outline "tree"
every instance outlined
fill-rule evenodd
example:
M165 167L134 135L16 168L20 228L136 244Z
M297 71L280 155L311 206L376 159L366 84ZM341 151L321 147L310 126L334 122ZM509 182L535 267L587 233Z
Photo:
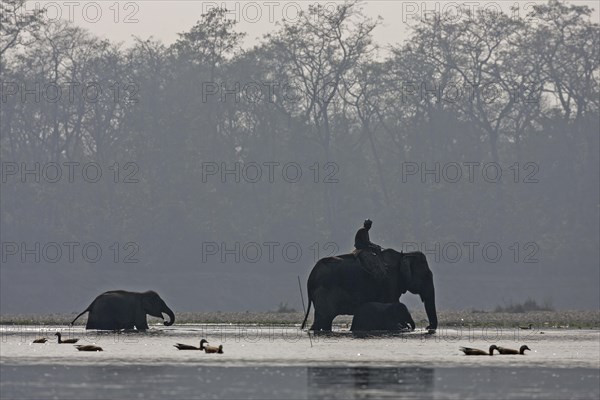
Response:
M336 101L341 100L339 93L350 70L371 54L374 48L372 42L372 32L379 23L365 17L358 6L358 1L340 4L331 12L327 12L322 5L310 5L307 11L301 11L298 20L292 23L285 21L279 31L272 35L268 35L267 39L273 43L278 61L287 66L288 80L293 82L302 99L301 118L310 123L312 130L310 137L317 141L323 149L325 160L330 161L334 159L332 152L332 139L331 114ZM332 194L327 187L325 195L328 211L328 218L331 229L335 231L336 213L335 209L337 202L332 198Z
M4 56L7 51L18 46L30 44L35 38L36 31L40 28L42 22L41 17L43 12L37 8L28 12L25 8L26 0L3 0L0 4L0 58Z

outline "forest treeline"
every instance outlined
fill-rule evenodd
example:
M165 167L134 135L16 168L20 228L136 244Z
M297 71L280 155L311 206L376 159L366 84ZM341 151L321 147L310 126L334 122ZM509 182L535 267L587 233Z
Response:
M244 36L223 9L213 8L169 46L153 38L137 38L129 47L103 39L67 22L48 23L34 13L22 14L16 11L23 0L2 1L1 61L2 87L0 154L2 162L1 227L3 241L138 243L141 262L149 268L200 268L200 242L293 241L306 244L337 242L341 253L351 249L353 234L367 216L374 220L372 240L396 248L403 243L496 242L506 247L512 243L535 243L544 270L597 271L599 232L599 28L588 7L554 0L532 6L531 14L516 16L490 9L463 11L463 19L441 14L412 21L407 39L385 49L376 45L372 34L383 20L366 18L360 2L340 3L334 11L311 5L294 22L284 21L251 48L242 48ZM310 264L293 264L293 272L304 273Z

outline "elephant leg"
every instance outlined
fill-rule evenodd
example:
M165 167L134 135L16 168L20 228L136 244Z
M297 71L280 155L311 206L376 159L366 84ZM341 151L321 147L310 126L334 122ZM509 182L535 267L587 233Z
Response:
M135 325L136 329L140 331L144 331L149 329L149 327L146 321L138 323L136 321Z
M315 303L314 321L312 325L311 330L316 331L322 330L327 331L331 331L332 327L332 322L335 317L331 315L331 313L323 306L320 310Z
M331 332L333 320L337 314L336 309L338 297L333 294L329 291L322 289L320 289L315 292L314 309L315 309L314 316L314 321L311 330L316 331L322 330Z
M323 313L317 309L315 305L314 319L312 324L310 330L314 331L318 331L322 329L323 329Z
M315 317L312 327L311 325L311 330L315 331L321 331L319 330L327 331L331 331L332 329L332 322L334 318L330 316L315 312Z
M134 317L134 324L137 330L142 331L149 329L149 327L147 323L147 318L145 313L141 310L137 311Z

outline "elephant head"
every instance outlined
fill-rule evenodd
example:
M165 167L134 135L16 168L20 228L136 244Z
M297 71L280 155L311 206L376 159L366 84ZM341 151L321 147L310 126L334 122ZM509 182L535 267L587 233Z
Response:
M156 292L152 291L148 291L141 294L142 307L146 314L156 317L164 319L163 313L168 315L169 319L168 321L164 321L164 325L169 326L173 324L175 320L175 316L173 312Z
M437 329L437 315L435 301L435 291L433 279L433 274L428 265L425 255L420 252L413 252L409 253L399 253L400 257L399 262L399 286L402 293L408 291L414 294L418 294L424 304L429 323L427 329L433 330Z
M415 329L416 325L412 317L405 304L398 302L393 305L393 319L400 322L400 328L404 328L409 327L411 331Z

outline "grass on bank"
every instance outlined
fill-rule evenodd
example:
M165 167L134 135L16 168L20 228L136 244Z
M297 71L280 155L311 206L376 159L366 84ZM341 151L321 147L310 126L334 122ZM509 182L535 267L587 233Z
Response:
M512 302L504 307L499 305L494 309L494 313L522 313L534 311L555 311L552 305L551 301L547 300L541 305L537 303L534 299L529 298L522 303L513 304Z

